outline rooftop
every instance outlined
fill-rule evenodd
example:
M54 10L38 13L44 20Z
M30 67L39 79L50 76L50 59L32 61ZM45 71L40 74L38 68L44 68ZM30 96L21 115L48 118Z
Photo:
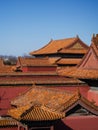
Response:
M88 46L82 42L79 38L80 37L75 37L73 38L69 38L57 40L52 40L46 45L38 50L31 52L30 51L30 55L36 55L47 54L51 54L58 53L59 51L59 53L64 51L65 54L65 49L70 48L68 47L72 47L71 53L75 48L75 51L79 49L81 50L82 47L82 50L87 50L88 48ZM78 46L76 48L76 45L74 49L73 45L74 47L74 43L75 44L79 41L80 42ZM64 50L61 49L65 48L64 49Z
M32 104L32 106L37 105L35 104L39 105L43 105L53 111L56 111L61 105L65 103L65 101L68 101L70 97L73 97L71 96L75 94L68 92L64 92L66 91L62 92L61 90L59 91L55 89L49 89L51 88L33 86L32 88L28 89L29 90L24 93L20 93L22 94L20 95L11 101L11 103L12 105L20 107L20 106L24 106L30 104Z
M75 64L76 65L80 63L81 59L82 58L62 58L56 61L56 63L60 65L71 65Z
M13 109L9 110L8 114L14 118L20 120L25 120L29 121L27 120L32 121L44 121L49 120L47 121L52 120L60 119L66 116L65 115L64 113L54 112L47 108L43 106L38 106L40 105L36 106L26 105L27 106L23 106Z
M98 35L94 36L93 36L91 45L87 53L86 54L77 66L72 68L62 69L58 71L59 74L64 76L77 78L82 79L93 79L98 80Z
M19 57L18 58L18 65L23 66L53 66L53 65L48 58L29 58L25 57L27 58Z
M79 90L80 89L76 89L76 92L73 93L66 91L67 92L63 91L63 92L59 90L59 91L55 89L49 89L42 87L33 86L33 87L28 90L17 97L11 102L11 104L17 107L18 108L16 108L9 110L8 114L16 119L21 120L37 121L48 120L53 120L60 119L64 117L65 117L66 112L73 108L74 107L79 104L84 108L91 112L92 113L96 115L98 115L98 106L94 105L94 103L89 101L81 95L81 94Z

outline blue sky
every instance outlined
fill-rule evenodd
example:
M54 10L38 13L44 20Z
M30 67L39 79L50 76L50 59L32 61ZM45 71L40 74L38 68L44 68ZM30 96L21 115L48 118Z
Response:
M98 33L98 0L0 0L0 55L5 55L24 56L22 55L27 54L31 51L38 49L46 44L52 39L61 39L65 38L74 37L79 34L80 39L84 41L85 43L90 44L93 33Z

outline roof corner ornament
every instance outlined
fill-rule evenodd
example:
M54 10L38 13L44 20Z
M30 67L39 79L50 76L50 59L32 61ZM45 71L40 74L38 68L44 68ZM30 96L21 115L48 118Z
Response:
M94 32L91 40L92 41L93 41L95 37L95 36Z
M76 35L76 38L79 38L79 35Z
M50 41L53 41L53 38L51 38Z

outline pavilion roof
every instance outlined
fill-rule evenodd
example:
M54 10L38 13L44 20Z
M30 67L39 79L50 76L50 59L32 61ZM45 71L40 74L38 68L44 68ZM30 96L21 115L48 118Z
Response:
M30 58L32 57L29 58L25 57L27 58L19 57L18 58L18 65L23 66L54 66L50 61L48 58Z
M27 91L23 93L14 99L11 103L12 105L16 105L18 107L10 110L9 110L8 114L16 119L21 120L37 121L48 120L53 120L60 119L64 117L67 111L68 111L74 107L78 104L79 104L92 113L96 115L98 115L98 106L94 105L94 103L89 101L81 95L81 94L78 88L76 91L77 92L71 93L72 92L63 91L63 92L59 90L58 92L58 90L41 87L32 86L34 87L31 88Z
M58 112L54 111L52 111L46 107L37 105L33 106L32 107L29 103L29 105L23 106L13 109L9 110L8 114L14 118L18 120L23 120L27 121L25 120L34 121L44 121L49 120L47 121L52 120L60 119L66 116L64 115L66 114Z
M60 40L51 40L48 44L41 48L41 49L38 49L39 50L33 51L33 52L30 52L30 55L41 55L41 54L54 54L54 53L63 53L63 51L64 51L64 53L67 53L65 52L65 49L72 47L73 48L71 52L75 52L77 50L81 49L81 45L82 45L82 51L84 47L84 50L87 50L88 49L88 46L82 42L79 38L79 37L74 37L74 38L60 39ZM77 45L75 46L75 43L77 43L79 41L81 42L81 45L78 45L78 46ZM73 45L76 47L74 48ZM64 50L63 50L64 47ZM74 50L75 49L75 51ZM77 47L76 46L77 46Z

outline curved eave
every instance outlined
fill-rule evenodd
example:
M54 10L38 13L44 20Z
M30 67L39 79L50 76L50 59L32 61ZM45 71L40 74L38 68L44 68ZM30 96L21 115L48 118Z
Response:
M19 125L18 124L18 121L15 120L9 117L1 117L0 120L0 127L15 126Z
M9 115L18 120L23 121L47 121L52 120L50 121L54 120L57 120L65 117L65 113L61 113L52 111L49 109L45 107L41 106L34 106L30 107L29 105L27 106L25 106L10 110L9 111Z

